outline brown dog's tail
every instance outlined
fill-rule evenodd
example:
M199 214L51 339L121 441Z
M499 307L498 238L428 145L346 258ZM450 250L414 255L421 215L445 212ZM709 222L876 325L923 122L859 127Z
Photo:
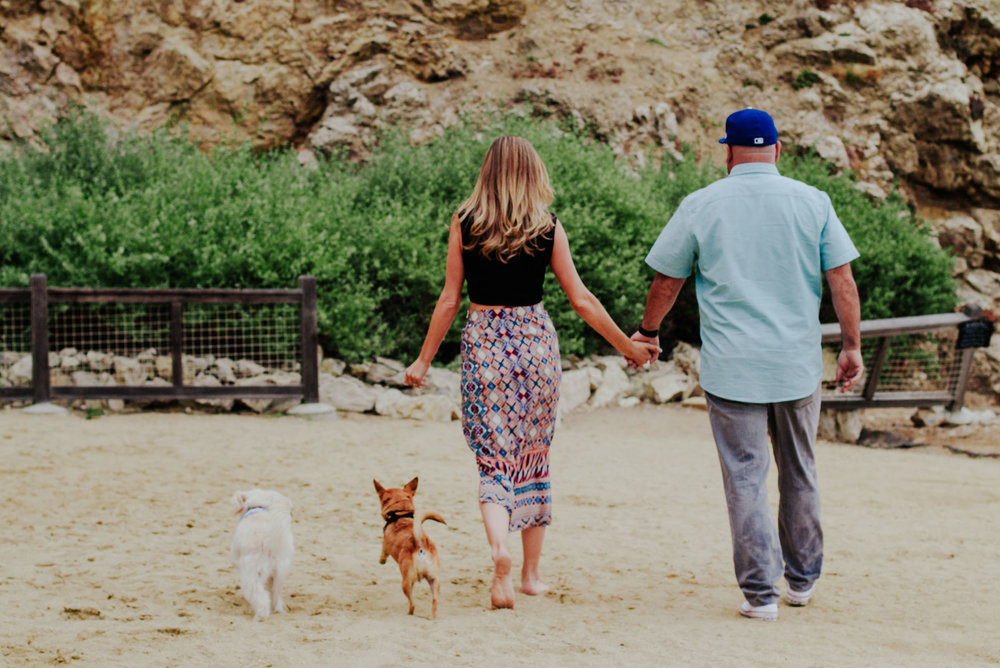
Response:
M413 525L414 536L418 544L421 548L423 547L422 532L421 523L428 519L434 520L443 524L447 524L444 518L438 512L427 510L423 510L416 513Z

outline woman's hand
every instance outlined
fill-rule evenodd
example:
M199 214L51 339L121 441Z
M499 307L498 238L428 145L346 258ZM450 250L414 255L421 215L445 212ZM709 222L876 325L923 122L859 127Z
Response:
M418 359L409 366L405 372L405 381L408 385L419 388L425 386L427 383L425 376L431 364Z
M632 339L627 349L621 351L633 368L644 368L651 362L657 359L661 351L661 349L655 339L645 341Z

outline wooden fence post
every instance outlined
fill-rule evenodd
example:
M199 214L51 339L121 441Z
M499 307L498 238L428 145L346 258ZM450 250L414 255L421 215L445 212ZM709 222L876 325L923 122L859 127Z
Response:
M953 390L953 399L947 407L948 410L954 412L962 409L964 405L964 396L967 389L972 366L973 356L976 348L965 348L955 352L960 355L958 364L959 368Z
M876 349L871 362L871 368L868 372L868 376L863 391L863 395L866 400L871 401L874 396L879 384L887 355L890 345L890 337L879 337Z
M51 402L51 390L49 362L48 300L47 278L45 274L32 274L30 279L31 301L32 358L33 394L34 402L38 404Z
M179 301L175 301L171 303L171 313L170 336L172 367L172 385L176 388L183 386L183 356L184 342L183 319L183 303Z
M318 353L317 292L316 277L309 275L299 276L299 286L302 292L301 315L301 377L303 388L303 403L319 403L318 374Z

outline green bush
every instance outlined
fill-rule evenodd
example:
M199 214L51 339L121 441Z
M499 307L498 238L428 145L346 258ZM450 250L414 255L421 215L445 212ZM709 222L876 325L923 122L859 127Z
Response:
M321 161L316 169L301 168L290 149L259 153L246 146L221 146L206 154L174 132L116 136L92 115L75 112L45 132L40 147L25 146L0 155L0 286L26 286L31 273L44 272L53 286L292 288L299 274L313 274L318 278L320 339L328 354L356 360L376 354L410 360L418 351L443 281L448 221L460 202L471 192L483 156L494 136L517 133L532 141L547 164L557 196L552 208L564 223L581 277L626 330L639 323L651 274L642 259L683 196L725 174L720 169L698 164L689 151L682 162L669 161L636 171L623 170L610 148L550 122L514 117L456 124L432 143L414 148L401 133L389 133L366 163L357 166L335 155ZM811 156L782 162L782 172L826 189L863 255L854 265L867 318L951 310L954 301L948 256L935 247L898 198L874 207L843 177L831 178L823 162ZM546 283L546 306L555 321L563 354L588 354L603 349L603 343L572 311L553 276ZM690 280L670 320L673 337L697 340L697 313ZM457 355L461 316L444 342L438 360L445 363Z
M860 293L863 319L873 319L926 314L952 311L957 302L952 276L953 260L951 255L937 246L928 225L913 214L896 191L885 201L875 205L860 191L856 189L850 176L831 176L826 165L812 153L783 159L778 163L783 174L815 186L829 195L836 212L862 256L851 265ZM835 320L835 314L826 296L820 316L824 322Z

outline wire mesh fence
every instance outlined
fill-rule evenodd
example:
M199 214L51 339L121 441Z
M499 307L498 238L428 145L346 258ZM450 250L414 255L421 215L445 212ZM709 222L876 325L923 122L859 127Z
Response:
M827 361L824 371L823 407L848 410L871 407L927 407L944 404L952 411L962 407L970 376L974 350L987 346L994 327L991 317L975 304L967 304L961 313L948 313L864 321L859 325L865 371L863 380L847 393L840 393L834 380L836 355L840 345L841 333L839 323L827 323L822 326L822 335Z
M98 374L112 374L122 384L134 384L157 378L173 382L173 367L170 361L172 312L170 303L64 303L50 305L49 312L50 372L53 385L106 385L108 380ZM185 304L181 316L183 349L181 366L188 382L198 373L212 374L223 384L232 384L237 374L219 370L221 366L236 368L241 376L298 371L300 367L300 310L297 304L196 304ZM138 377L131 361L138 361L146 371L146 378ZM122 369L134 371L126 379Z
M956 350L957 329L920 334L912 334L893 337L881 344L878 338L862 339L862 355L866 370L872 371L880 345L887 345L878 382L878 392L951 392L959 382L962 367L960 351ZM832 393L838 390L830 370L825 375L823 391ZM825 359L835 360L840 348L839 344L825 344ZM847 392L847 396L861 396L866 386L863 381Z
M72 348L85 354L90 352L130 357L150 349L169 351L170 331L170 304L65 303L61 304L50 304L48 322L50 347L54 352Z
M11 368L31 353L31 316L29 303L0 303L0 387L26 387L31 385L31 378L30 369L16 370L12 373Z
M194 304L185 309L184 320L184 338L186 351L193 356L212 356L238 360L249 360L267 369L286 371L298 371L300 364L300 317L297 305L288 304L256 305L252 309L242 304Z
M308 402L318 402L318 376L315 278L302 276L297 290L240 290L47 288L44 275L34 275L31 290L0 290L0 399L47 401L51 399L112 398L124 399L222 397L282 398L300 396Z

